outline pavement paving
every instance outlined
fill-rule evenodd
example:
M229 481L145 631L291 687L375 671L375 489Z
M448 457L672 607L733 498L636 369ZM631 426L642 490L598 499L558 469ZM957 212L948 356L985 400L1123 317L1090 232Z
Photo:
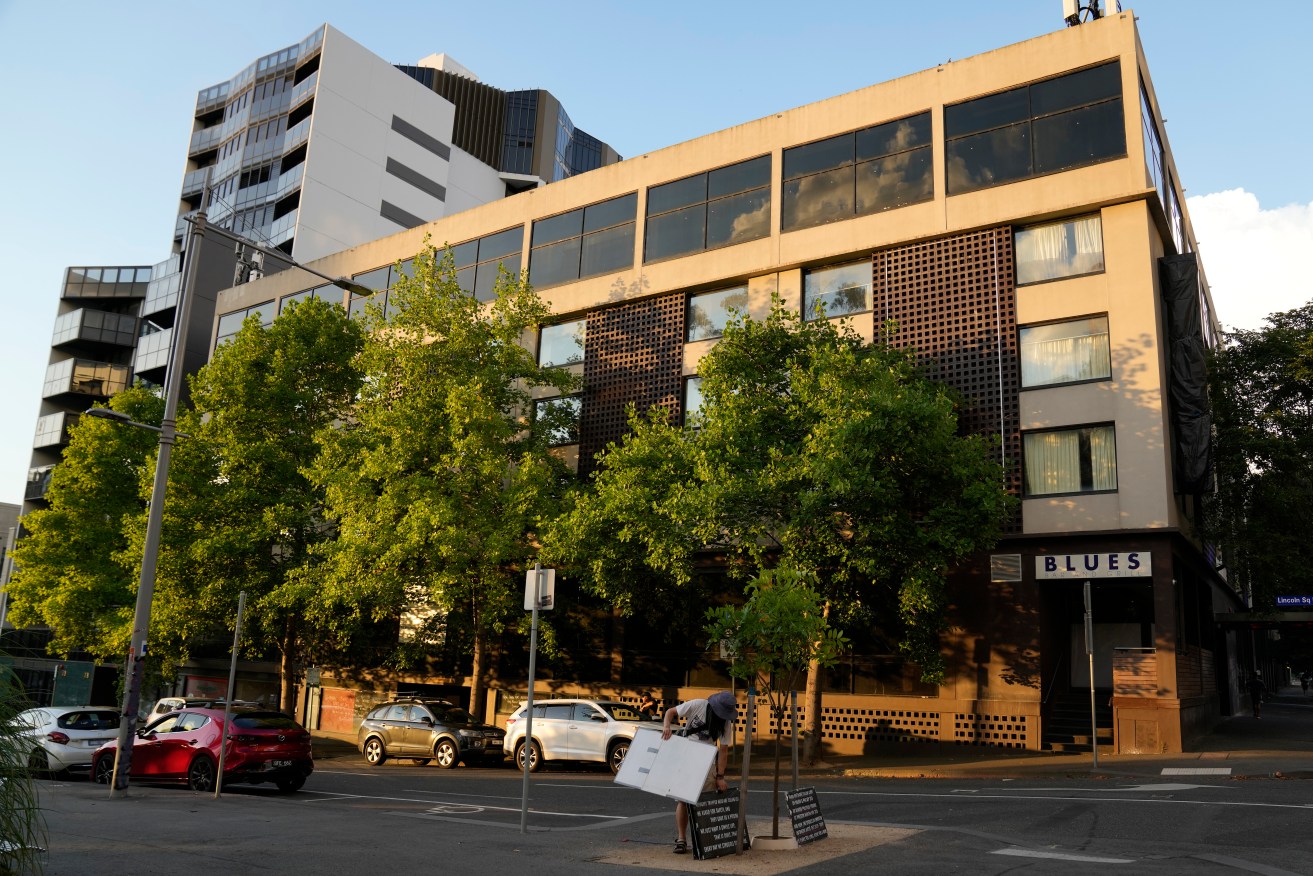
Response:
M1143 755L1117 755L1099 752L1097 768L1091 753L1016 752L1012 750L975 747L947 748L851 756L833 755L812 766L800 766L799 775L810 778L873 777L920 778L1020 778L1046 775L1114 778L1172 775L1228 775L1234 778L1313 779L1313 696L1304 696L1299 686L1282 688L1264 704L1261 719L1247 713L1223 718L1209 734L1195 742L1187 752ZM314 737L316 761L349 758L362 759L353 736L316 731ZM751 762L753 777L773 775L773 761L768 746L755 746ZM783 776L791 773L786 761Z

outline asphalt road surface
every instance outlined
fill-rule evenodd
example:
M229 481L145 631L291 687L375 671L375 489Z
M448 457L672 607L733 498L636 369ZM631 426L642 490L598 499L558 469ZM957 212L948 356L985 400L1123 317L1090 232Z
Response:
M522 810L522 775L509 767L444 770L394 761L374 769L351 757L322 762L302 791L285 796L271 788L230 786L219 800L180 788L134 783L127 799L109 800L107 789L79 779L43 781L41 790L47 825L47 874L219 872L287 874L425 872L561 874L676 871L757 874L973 873L1098 874L1313 874L1313 806L1308 779L1240 779L1207 774L1130 779L1051 778L1019 780L824 779L813 782L832 836L796 851L753 850L740 858L700 861L670 853L674 833L671 801L614 784L607 770L549 768L531 777L528 812ZM748 798L752 835L771 834L769 780L754 778Z

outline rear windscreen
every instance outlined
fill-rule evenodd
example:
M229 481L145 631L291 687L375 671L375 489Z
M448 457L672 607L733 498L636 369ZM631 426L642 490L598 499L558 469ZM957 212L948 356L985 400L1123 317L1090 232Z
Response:
M232 719L234 726L249 729L296 730L302 729L298 723L288 715L272 712L259 712L253 713L235 714Z
M71 712L58 717L56 723L61 729L100 731L116 729L119 725L119 713L112 711L96 710L98 711L87 711Z

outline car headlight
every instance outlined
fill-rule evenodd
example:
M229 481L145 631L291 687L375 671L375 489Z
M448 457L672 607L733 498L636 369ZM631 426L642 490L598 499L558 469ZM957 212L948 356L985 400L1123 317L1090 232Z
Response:
M467 738L476 737L480 737L481 733L477 731L463 729L458 731L460 736Z

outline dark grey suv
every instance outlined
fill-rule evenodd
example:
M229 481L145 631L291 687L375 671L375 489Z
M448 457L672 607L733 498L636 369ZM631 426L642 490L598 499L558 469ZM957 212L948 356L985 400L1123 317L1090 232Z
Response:
M438 700L400 698L380 705L371 710L361 723L358 734L358 747L370 765L376 766L391 758L410 758L422 766L434 760L441 768L453 768L459 763L493 765L503 762L504 731L494 726L478 722L465 710L449 702Z

